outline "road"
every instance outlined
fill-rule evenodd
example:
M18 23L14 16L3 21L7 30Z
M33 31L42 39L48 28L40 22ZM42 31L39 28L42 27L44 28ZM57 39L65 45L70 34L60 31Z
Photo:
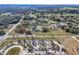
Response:
M10 32L13 32L11 31L17 27L15 26L18 26L25 16L26 15L23 15L20 21L11 28L8 33L7 32L5 36L8 36Z
M79 42L79 40L74 36L72 36L73 39Z
M26 15L23 15L19 22L12 27L9 31L10 32L7 32L4 36L0 36L0 41L1 41L5 40L8 36L11 31L12 33L12 30L16 28L16 26L20 24L20 23L23 19L25 16Z
M51 37L53 36L47 35L44 36L40 35L36 35L32 34L34 35L18 35L14 36L15 37ZM13 36L7 36L7 38L12 38Z

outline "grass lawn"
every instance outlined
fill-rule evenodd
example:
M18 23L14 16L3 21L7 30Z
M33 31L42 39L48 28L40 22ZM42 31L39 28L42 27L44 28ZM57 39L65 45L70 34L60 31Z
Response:
M0 42L0 48L3 48L4 47L11 42L15 40L8 39L4 40L6 41Z
M19 47L15 47L11 49L7 52L6 56L7 55L19 55L20 51L20 48Z
M3 41L5 42L0 43L0 48L2 48L6 46L9 42L7 41Z
M32 34L43 35L53 35L60 34L58 35L69 34L64 31L65 30L58 29L60 30L51 30L48 32L35 32Z

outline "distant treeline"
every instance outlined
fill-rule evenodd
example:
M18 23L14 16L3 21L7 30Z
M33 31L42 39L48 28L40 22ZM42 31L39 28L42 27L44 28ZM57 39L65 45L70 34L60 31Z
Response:
M54 8L38 8L38 11L37 9L27 8L22 8L24 7L20 8L19 7L15 8L15 7L12 8L8 7L10 8L6 7L4 8L0 8L0 13L8 13L6 12L15 13L25 13L29 12L36 13L36 12L41 13L68 13L75 14L79 14L79 9L66 9ZM41 10L43 11L40 11ZM44 11L45 10L47 11ZM55 10L56 10L56 11L55 12Z

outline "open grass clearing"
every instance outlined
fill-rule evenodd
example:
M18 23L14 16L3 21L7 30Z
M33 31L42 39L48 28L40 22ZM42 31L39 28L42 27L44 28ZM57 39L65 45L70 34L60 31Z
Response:
M15 47L11 49L7 52L6 56L7 55L19 55L20 51L20 48L19 47Z

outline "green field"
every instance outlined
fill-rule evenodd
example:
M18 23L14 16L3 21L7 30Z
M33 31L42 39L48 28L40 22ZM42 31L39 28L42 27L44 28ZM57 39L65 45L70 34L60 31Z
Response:
M11 49L7 52L6 56L7 55L19 55L20 51L20 48L19 47L15 47Z

